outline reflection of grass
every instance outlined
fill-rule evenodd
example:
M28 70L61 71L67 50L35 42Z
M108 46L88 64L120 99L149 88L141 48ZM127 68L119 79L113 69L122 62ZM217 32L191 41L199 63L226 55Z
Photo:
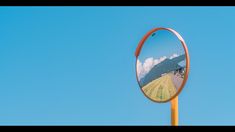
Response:
M142 88L145 94L152 99L158 101L163 101L167 100L173 96L176 92L176 89L173 83L171 76L172 73L169 73L161 77L154 80L146 85Z

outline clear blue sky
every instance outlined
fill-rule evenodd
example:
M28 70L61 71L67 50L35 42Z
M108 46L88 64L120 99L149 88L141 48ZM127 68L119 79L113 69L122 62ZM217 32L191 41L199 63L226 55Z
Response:
M188 82L179 97L179 125L235 125L235 69L235 63L234 59L235 53L235 7L0 7L0 99L0 125L7 125L122 125L170 125L170 103L160 104L152 102L145 97L140 90L135 75L135 58L134 53L137 45L144 34L151 29L157 27L169 27L174 29L182 35L188 46L191 62L191 67Z

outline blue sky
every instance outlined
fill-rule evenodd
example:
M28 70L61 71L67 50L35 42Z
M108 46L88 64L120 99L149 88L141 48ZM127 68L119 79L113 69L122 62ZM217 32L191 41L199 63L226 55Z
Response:
M0 113L0 125L7 125L122 125L170 125L170 103L160 104L152 102L145 97L140 90L135 75L135 58L134 53L138 43L145 33L156 27L169 27L174 29L182 35L188 46L191 61L189 77L184 89L179 96L179 125L235 125L234 87L235 61L234 62L235 48L235 17L235 7L0 7L0 59L1 63L0 68L0 102L1 106Z

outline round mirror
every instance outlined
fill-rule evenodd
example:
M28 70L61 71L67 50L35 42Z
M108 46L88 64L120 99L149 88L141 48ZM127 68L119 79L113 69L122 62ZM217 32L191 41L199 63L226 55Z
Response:
M188 76L189 68L189 57L187 47L183 39L175 30L168 28L155 28L147 33L140 42L137 48L136 53L136 74L138 83L144 95L153 101L158 102L165 102L169 101L178 95L184 86Z

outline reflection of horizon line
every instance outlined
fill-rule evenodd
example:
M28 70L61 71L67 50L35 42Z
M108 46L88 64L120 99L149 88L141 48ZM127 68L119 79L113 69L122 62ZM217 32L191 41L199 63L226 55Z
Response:
M154 57L147 57L147 58L143 59L143 61L140 61L140 59L138 59L141 63L145 62L146 59L148 59L148 58L153 58L155 60L157 59L157 60L160 60L160 58L166 57L166 59L170 59L170 58L173 54L168 57L167 56L162 56L157 58L154 58ZM174 58L171 58L172 59L176 58L175 58L186 54L185 53L180 55L177 54L178 56L174 57ZM175 53L174 53L175 54ZM164 60L165 60L165 59Z
M141 77L138 77L138 80L141 81L141 79L145 78L145 77L155 66L159 65L165 61L168 60L172 60L177 59L180 58L180 59L178 60L179 62L176 64L179 66L183 68L187 67L185 66L187 65L179 65L178 63L183 62L181 61L185 61L185 58L181 58L180 57L185 56L185 54L180 54L182 55L179 55L175 57L170 59L171 58L166 58L160 62L156 64L153 65L152 68ZM152 58L153 58L153 57L152 56Z

